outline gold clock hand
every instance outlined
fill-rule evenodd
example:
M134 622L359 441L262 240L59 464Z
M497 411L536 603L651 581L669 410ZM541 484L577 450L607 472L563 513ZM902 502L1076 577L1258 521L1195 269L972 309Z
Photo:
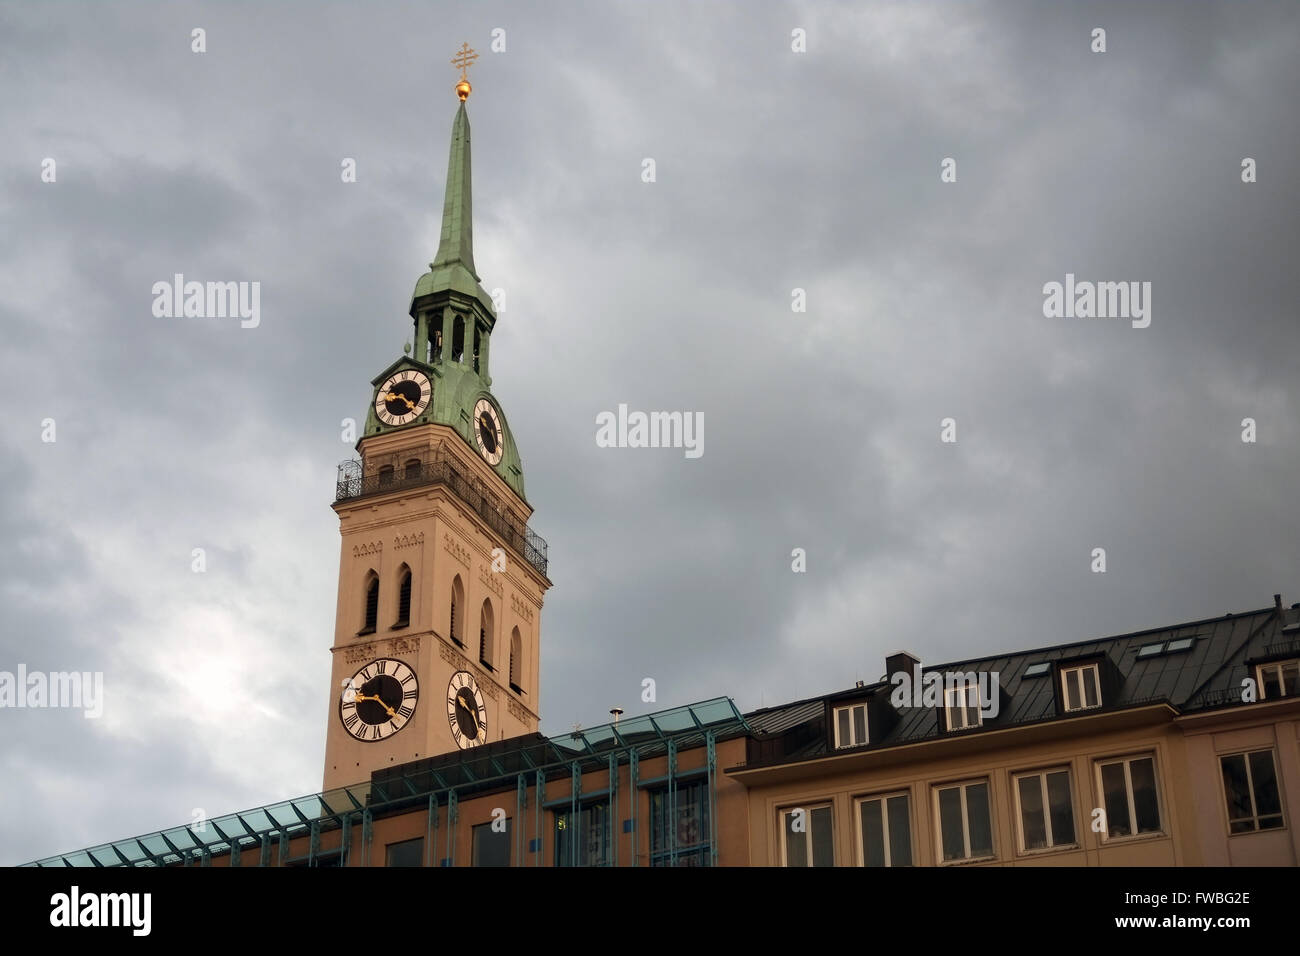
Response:
M365 695L357 692L354 699L357 701L373 701L379 703L391 717L396 716L396 710L385 703L379 695Z

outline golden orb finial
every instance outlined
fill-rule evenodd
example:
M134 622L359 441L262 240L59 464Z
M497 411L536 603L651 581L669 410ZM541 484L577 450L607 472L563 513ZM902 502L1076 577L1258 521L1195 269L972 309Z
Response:
M460 69L460 78L455 87L459 99L463 102L467 99L472 89L467 79L467 70L471 63L478 58L478 54L468 46L467 42L463 42L461 48L450 62Z

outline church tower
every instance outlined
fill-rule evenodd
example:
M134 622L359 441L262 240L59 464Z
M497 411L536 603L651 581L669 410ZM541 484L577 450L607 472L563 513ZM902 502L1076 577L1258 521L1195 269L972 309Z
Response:
M465 104L471 90L464 70L477 55L464 45L452 63L462 69L456 90L461 102L453 120L440 243L430 269L417 280L410 307L414 347L371 380L374 390L356 460L341 464L334 509L339 517L342 543L328 715L324 789L365 782L374 770L538 730L539 613L548 581L546 543L531 531L521 460L505 414L490 388L490 341L498 315L475 270L472 245L470 127Z

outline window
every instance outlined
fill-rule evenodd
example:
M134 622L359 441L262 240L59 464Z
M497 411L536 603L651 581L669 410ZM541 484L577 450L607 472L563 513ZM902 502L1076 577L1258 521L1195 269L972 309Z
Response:
M421 461L417 457L406 461L404 467L404 480L411 481L419 478L421 471Z
M476 373L480 372L480 364L481 332L476 322L473 337L473 368Z
M1252 752L1227 755L1220 757L1230 833L1237 834L1281 827L1283 823L1281 803L1272 750L1261 750Z
M650 795L650 822L651 828L650 861L652 866L672 866L672 838L676 840L677 866L708 866L711 862L710 837L709 797L707 779L677 785L675 815L670 805L668 788L652 791Z
M398 617L393 627L398 628L409 626L410 618L410 612L412 577L410 568L404 565L399 572L400 577Z
M857 804L857 817L861 865L868 867L899 867L912 865L909 797L906 792L860 799Z
M506 818L499 823L486 823L472 827L472 865L476 867L508 867L510 863L510 819ZM504 830L500 829L504 823Z
M1014 778L1019 826L1018 835L1020 852L1026 852L1076 845L1069 770L1063 769L1019 775Z
M556 866L603 866L609 864L609 808L607 803L595 803L580 809L576 815L568 811L555 814L555 836Z
M1092 708L1100 706L1099 666L1094 664L1062 669L1062 677L1064 709L1068 712Z
M454 642L463 647L460 629L461 623L458 619L458 608L463 607L464 597L464 591L459 574L453 580L450 610L450 620L449 635Z
M835 747L840 748L859 746L868 743L867 726L866 703L835 708Z
M792 808L779 811L783 832L782 849L782 865L789 867L829 867L834 865L832 810L829 804Z
M379 469L379 487L385 487L390 486L394 483L395 471L393 465L385 465Z
M1261 700L1300 695L1300 661L1288 660L1258 665L1257 674Z
M492 671L493 647L495 641L493 608L489 599L485 599L481 607L479 661Z
M511 689L518 693L522 693L521 671L522 653L522 641L518 626L512 629L509 666L509 681Z
M1184 651L1190 649L1195 642L1196 637L1190 637L1171 640L1166 647L1166 653L1174 653Z
M465 338L465 321L463 316L457 315L454 320L453 327L452 353L451 357L453 362L461 362L463 358Z
M979 780L935 788L936 805L941 841L940 850L942 862L964 861L993 857L993 852L988 780Z
M423 837L386 845L386 867L423 867L424 842Z
M962 685L945 689L945 705L946 723L949 730L966 729L981 726L980 699L978 682L968 681Z
M1106 828L1104 839L1112 839L1161 832L1161 822L1153 756L1141 756L1097 763L1098 784L1102 796Z
M367 576L364 593L365 597L364 608L363 626L358 634L371 634L376 630L379 593L379 582L378 577L372 569Z
M1023 676L1027 678L1041 676L1050 672L1051 668L1051 663L1045 661L1032 664L1025 670Z
M1160 655L1164 650L1164 642L1159 642L1142 646L1137 653L1137 658L1141 659Z

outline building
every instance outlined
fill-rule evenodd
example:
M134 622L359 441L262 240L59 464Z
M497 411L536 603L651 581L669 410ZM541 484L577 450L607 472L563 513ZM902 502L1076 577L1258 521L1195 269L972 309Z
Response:
M504 411L491 392L490 343L497 317L473 260L467 65L472 51L462 50L439 250L411 296L412 349L378 374L356 460L340 466L334 509L340 521L341 553L322 790L318 794L40 860L36 866L827 865L1112 865L1297 864L1300 852L1300 605L1273 607L1152 631L929 667L903 651L885 659L880 682L746 714L724 697L551 738L539 735L542 603L550 583L546 543L530 530L522 462Z

